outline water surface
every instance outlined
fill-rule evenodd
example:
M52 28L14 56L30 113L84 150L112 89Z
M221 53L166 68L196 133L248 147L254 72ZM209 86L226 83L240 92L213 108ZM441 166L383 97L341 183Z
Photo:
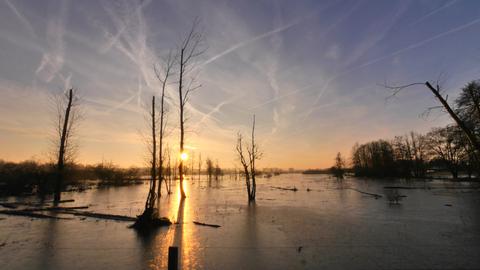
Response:
M167 248L172 245L180 247L182 269L432 269L469 269L480 268L480 192L463 183L392 180L386 181L351 178L340 181L325 175L286 174L258 180L257 203L248 205L243 181L225 177L223 181L192 180L186 181L187 199L181 204L176 186L171 196L163 195L159 203L160 213L179 223L143 236L128 227L129 223L76 217L70 220L44 220L0 215L0 269L167 269ZM90 205L90 211L134 216L141 213L148 188L146 184L134 186L105 188L78 193L65 193L63 199L75 199L74 203L64 205ZM399 205L392 205L383 197L378 199L355 190L384 195L386 191L383 187L392 185L422 187L417 189L401 189L401 193L406 196ZM219 229L195 225L192 221L222 225ZM297 192L274 188L296 186ZM19 198L2 198L6 200L24 200Z

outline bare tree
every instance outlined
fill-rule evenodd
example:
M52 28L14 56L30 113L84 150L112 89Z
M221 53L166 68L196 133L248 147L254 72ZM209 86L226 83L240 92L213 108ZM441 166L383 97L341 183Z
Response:
M200 181L201 171L202 166L202 162L201 153L199 153L198 168L198 181Z
M215 166L214 172L215 178L215 180L219 180L219 177L222 176L223 176L223 172L219 165L218 160L217 159Z
M180 131L180 153L184 153L185 133L185 124L186 120L185 115L185 107L189 99L192 92L200 87L202 85L197 84L193 72L195 65L195 59L205 51L200 49L201 44L203 41L203 35L197 30L198 20L196 19L193 23L191 29L182 42L179 49L180 60L179 61L179 84L178 91L179 95ZM186 199L186 196L183 185L184 175L184 165L183 160L180 160L179 168L180 186L181 197Z
M164 156L165 152L163 147L164 143L165 132L167 123L166 114L168 110L165 103L165 90L168 83L169 78L172 73L174 62L174 58L170 52L164 64L162 75L154 65L154 71L157 78L161 84L160 116L159 137L158 145L159 145L158 171L158 197L162 196L161 195L161 190L162 182L164 179ZM168 194L169 192L168 188L167 190Z
M427 145L426 136L416 133L412 131L410 134L410 140L412 159L413 166L412 167L414 177L424 177L426 173L426 166L425 162L428 157L427 150Z
M342 179L344 178L345 168L345 161L340 152L338 152L335 158L335 164L333 168L333 173L338 179Z
M157 122L156 118L155 105L155 95L152 98L151 110L149 113L151 120L151 144L150 149L151 153L150 168L150 186L145 206L145 210L143 215L149 215L149 219L154 213L154 207L157 195L156 192L157 168L157 144L156 140L157 136L156 129Z
M166 171L168 179L168 181L165 181L166 191L167 189L167 194L171 194L171 185L173 174L173 170L171 162L171 150L168 144L165 150L167 162L167 166Z
M194 175L195 169L194 171L195 161L195 156L193 152L192 153L190 159L190 174L192 182L193 182Z
M214 172L214 168L213 161L209 158L207 158L206 163L206 167L207 167L206 169L208 177L208 180L211 180L212 176Z
M150 156L149 160L150 170L150 184L144 211L141 215L138 216L136 221L133 227L139 229L149 229L153 227L166 225L170 225L172 223L166 218L159 218L158 211L155 207L155 203L157 199L157 195L156 190L158 164L157 163L157 127L158 121L157 117L155 100L155 96L152 96L151 108L148 112L149 122L151 130L151 137L147 141Z
M250 176L249 165L249 163L245 155L243 143L243 135L239 132L237 135L237 140L236 149L239 159L244 171L244 175L246 184L248 198L249 202L254 200L254 197L252 197Z
M444 128L436 128L431 130L427 135L429 148L431 152L432 157L440 161L445 165L452 175L453 178L457 178L460 167L461 161L465 158L467 154L462 144L461 131L458 127L454 126L448 126Z
M246 145L246 154L245 152L243 142L243 137L241 133L238 133L237 137L237 141L236 150L240 161L244 170L244 174L246 182L247 191L249 203L250 202L254 201L256 196L256 170L255 161L260 159L263 155L255 141L255 114L253 117L252 131L251 136L251 141L250 145Z
M65 167L68 162L72 162L76 153L76 148L73 140L81 115L79 110L80 100L73 88L68 90L64 97L59 96L55 96L53 100L56 111L56 116L55 125L56 131L54 140L56 160L56 179L54 187L54 202L57 203L61 200L61 192L65 177Z
M478 154L480 151L480 142L471 127L469 127L465 121L460 118L460 117L450 105L447 100L449 96L443 97L439 84L437 82L436 87L433 87L431 83L427 81L428 82L422 83L414 83L405 85L397 86L389 86L385 85L385 87L393 90L392 96L394 96L404 89L410 87L417 85L425 85L433 94L441 104L441 105L447 112L451 117L466 136L473 147Z

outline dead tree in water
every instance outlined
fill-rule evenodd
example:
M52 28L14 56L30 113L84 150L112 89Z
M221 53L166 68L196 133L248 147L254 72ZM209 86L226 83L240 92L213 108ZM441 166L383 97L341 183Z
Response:
M202 162L201 153L199 153L198 168L198 181L200 181L201 175L201 170L202 164L201 164Z
M236 150L240 161L244 170L244 174L246 183L248 198L249 202L255 201L256 193L256 182L255 175L256 177L255 165L255 161L260 159L262 155L255 141L255 114L253 117L253 121L251 137L251 144L246 146L247 156L246 158L243 143L243 137L241 133L238 133L237 137L237 141Z
M214 168L213 161L209 158L207 158L206 162L206 166L207 166L206 170L208 177L209 182L212 178L213 172L214 172Z
M194 171L195 160L194 158L194 154L193 152L190 158L190 167L191 165L190 171L190 173L192 184L193 182L195 169Z
M171 162L171 151L169 146L167 145L165 152L166 152L167 156L167 167L166 169L167 179L164 180L168 196L170 193L171 195L171 186L173 174Z
M195 20L190 31L181 44L179 50L179 54L180 58L179 63L179 86L178 90L179 96L180 143L179 142L181 156L184 153L185 131L184 125L186 120L185 115L185 107L189 99L191 92L199 88L201 86L196 84L195 77L191 75L193 69L195 64L195 59L205 51L200 50L201 43L203 42L203 35L197 31L198 20ZM186 198L186 196L183 185L184 175L184 164L182 159L180 159L179 169L180 185L181 199Z
M153 96L152 99L151 111L149 116L151 117L151 129L152 133L151 144L151 159L150 166L151 164L150 173L150 187L145 206L145 210L143 215L153 215L153 211L155 203L157 196L156 191L157 169L156 151L157 147L156 139L157 135L156 132L156 128L157 120L156 122L155 103L155 96Z
M166 218L158 218L158 212L155 208L155 204L157 197L156 191L157 175L157 134L156 130L157 124L156 113L155 96L152 97L151 110L149 111L151 134L151 138L152 139L148 140L151 157L150 162L150 184L144 211L137 219L133 227L139 229L148 229L157 226L169 225L172 223Z
M163 148L166 126L167 122L166 119L167 108L165 102L165 91L168 81L170 74L171 76L174 60L171 53L170 53L165 63L163 70L163 75L159 73L155 66L154 67L155 74L157 78L161 84L160 116L159 136L159 140L158 147L159 145L158 158L158 189L157 191L158 197L161 197L161 191L162 181L164 181L164 148ZM169 189L167 189L167 193L170 193Z
M80 117L78 106L79 106L79 99L75 94L76 90L70 89L64 98L56 97L54 101L56 108L56 133L54 142L56 146L56 178L54 188L54 202L57 203L61 200L61 192L65 177L65 166L68 161L72 161L75 153L75 148L72 139Z

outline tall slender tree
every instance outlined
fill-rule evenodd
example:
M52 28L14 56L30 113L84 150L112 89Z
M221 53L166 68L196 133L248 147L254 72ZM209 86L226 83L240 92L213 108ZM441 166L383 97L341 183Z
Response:
M167 58L163 67L163 74L160 73L154 65L155 74L161 85L160 113L159 138L158 147L159 145L158 158L158 189L157 193L159 198L161 195L161 191L162 181L164 181L164 168L165 156L164 141L167 122L166 115L168 110L165 101L165 92L168 82L169 78L172 74L173 67L174 63L174 58L170 52ZM167 194L169 191L167 188Z
M186 123L185 111L186 105L190 98L190 94L201 86L196 83L194 72L195 62L196 58L205 51L200 48L203 41L203 35L198 30L198 21L196 18L189 32L181 43L179 50L179 85L178 89L179 99L179 109L180 131L180 138L179 147L180 153L183 157L185 140L185 121ZM180 158L178 169L179 169L180 185L181 198L187 198L184 189L184 160Z
M145 206L145 210L144 214L151 215L153 214L153 210L155 202L157 196L156 191L157 169L157 147L156 136L157 138L156 130L157 120L156 122L155 101L155 96L153 96L152 101L150 114L151 120L151 132L152 137L151 138L151 155L150 166L151 164L150 173L151 178L150 181L150 187Z

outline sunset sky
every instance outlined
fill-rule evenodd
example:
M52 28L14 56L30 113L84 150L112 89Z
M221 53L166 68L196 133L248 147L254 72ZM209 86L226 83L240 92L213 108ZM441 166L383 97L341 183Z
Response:
M401 135L412 130L424 132L432 127L446 125L450 120L440 113L419 117L426 108L437 104L431 94L423 87L410 88L394 99L386 100L390 93L381 84L410 83L441 79L452 102L461 87L470 80L480 78L480 1L193 1L172 0L168 1L34 1L0 0L0 159L18 161L28 159L46 160L53 117L47 98L71 87L78 89L83 101L84 119L79 130L79 163L110 161L121 166L145 165L145 148L141 133L146 130L145 108L152 95L159 95L160 88L152 69L154 63L160 64L170 49L174 48L189 29L195 17L200 19L208 50L198 59L199 81L203 86L193 94L189 103L186 142L189 150L218 161L223 168L237 165L234 149L237 131L249 132L252 115L257 116L257 137L264 154L260 167L321 168L331 166L337 151L348 157L353 143ZM169 85L169 143L178 148L178 128L177 85Z

